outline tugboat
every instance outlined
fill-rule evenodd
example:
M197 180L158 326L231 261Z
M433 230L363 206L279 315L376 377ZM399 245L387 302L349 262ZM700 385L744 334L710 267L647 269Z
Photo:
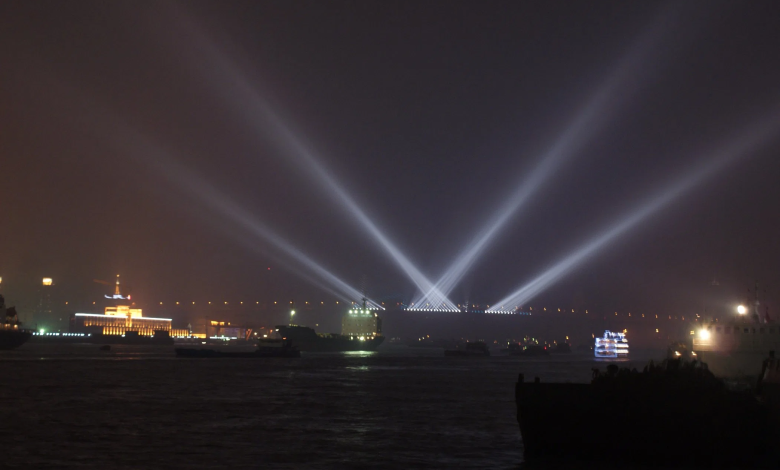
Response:
M465 348L453 349L444 351L444 355L448 357L483 357L490 356L490 352L487 346L484 342L478 341L480 342L472 342L466 343Z
M18 320L18 316L15 307L10 307L6 308L4 296L0 295L0 321L3 321L0 325L0 350L8 350L16 348L25 343L32 335L32 331L22 328L22 323Z
M300 358L300 351L297 347L293 346L291 340L271 339L260 339L253 351L230 350L191 348L175 348L176 355L180 357L195 358L265 358L269 357Z
M769 409L751 391L731 391L698 361L687 362L680 359L668 359L657 365L651 363L641 372L610 365L605 375L595 369L591 384L541 383L538 377L531 383L526 383L521 373L515 388L518 422L522 438L526 464L543 467L558 464L579 468L586 463L603 464L611 467L617 462L623 467L747 468L768 465L776 469L776 460L771 462L774 453L769 450L773 441Z
M594 356L598 358L624 358L628 356L628 342L624 333L614 332L606 330L602 338L595 338L594 352Z

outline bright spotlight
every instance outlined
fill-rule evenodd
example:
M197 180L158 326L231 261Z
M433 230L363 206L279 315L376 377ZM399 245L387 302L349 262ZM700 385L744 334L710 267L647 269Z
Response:
M741 315L743 315L747 313L747 308L743 305L739 305L737 308L737 312Z
M753 125L737 137L704 153L706 157L702 165L689 172L662 191L612 225L609 229L599 234L528 283L494 305L527 303L533 297L566 275L582 262L605 247L611 242L680 197L734 160L755 150L775 138L780 128L780 115L775 111L770 117Z
M711 339L710 338L710 332L705 329L701 329L700 331L699 329L699 335L700 339L705 340Z
M627 100L615 103L615 90L628 88L625 84L638 81L637 76L641 70L640 65L647 66L646 57L662 35L660 29L670 27L667 14L660 17L633 45L617 64L611 73L594 92L586 103L574 116L562 133L558 135L552 145L541 158L534 169L482 227L481 231L474 236L464 250L458 255L439 280L428 290L421 290L421 296L414 301L418 303L426 300L431 296L448 296L509 220L516 220L516 214L544 185L561 166L577 152L605 123Z

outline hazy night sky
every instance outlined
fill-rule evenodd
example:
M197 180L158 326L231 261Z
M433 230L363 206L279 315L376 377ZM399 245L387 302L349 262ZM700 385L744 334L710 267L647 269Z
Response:
M370 297L411 301L415 286L305 167L278 144L265 117L244 105L252 100L237 83L245 79L420 270L434 280L527 175L627 54L636 54L629 76L608 94L609 112L557 171L505 227L453 293L452 300L491 303L507 295L685 171L708 160L706 152L758 119L780 110L780 5L776 2L542 2L387 1L83 2L5 1L0 6L0 248L0 272L6 297L22 300L46 276L54 277L59 287L85 299L96 288L92 281L122 274L140 300L289 298L337 299L285 267L307 271L265 240L253 236L177 184L195 174L232 198L257 219L359 290L365 275ZM698 309L714 277L738 302L752 282L766 284L770 301L780 293L780 131L776 140L721 171L583 264L537 297L565 306L580 303L618 309ZM637 53L633 44L649 31L648 47ZM159 168L187 168L174 179Z

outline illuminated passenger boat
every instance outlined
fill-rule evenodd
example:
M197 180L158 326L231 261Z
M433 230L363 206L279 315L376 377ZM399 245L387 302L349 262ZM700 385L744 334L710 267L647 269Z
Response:
M594 355L598 358L620 358L627 357L629 352L628 342L624 333L614 332L608 330L604 333L603 337L595 338Z
M740 305L737 310L737 316L729 321L706 321L697 330L692 330L693 340L693 350L700 360L706 363L712 373L721 378L755 378L759 376L763 360L773 351L780 351L780 323L772 320L765 311L761 314L758 301L750 308Z

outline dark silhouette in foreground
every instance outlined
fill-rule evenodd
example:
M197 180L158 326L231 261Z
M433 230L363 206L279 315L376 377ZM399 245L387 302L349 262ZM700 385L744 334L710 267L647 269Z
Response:
M677 359L667 359L658 364L651 362L641 371L609 365L605 374L595 368L591 384L541 383L537 377L534 383L525 383L522 373L516 386L517 417L523 441L525 461L529 463L618 463L629 468L633 465L650 465L698 467L758 467L768 465L768 452L770 441L770 415L766 406L753 391L732 392L700 362Z

